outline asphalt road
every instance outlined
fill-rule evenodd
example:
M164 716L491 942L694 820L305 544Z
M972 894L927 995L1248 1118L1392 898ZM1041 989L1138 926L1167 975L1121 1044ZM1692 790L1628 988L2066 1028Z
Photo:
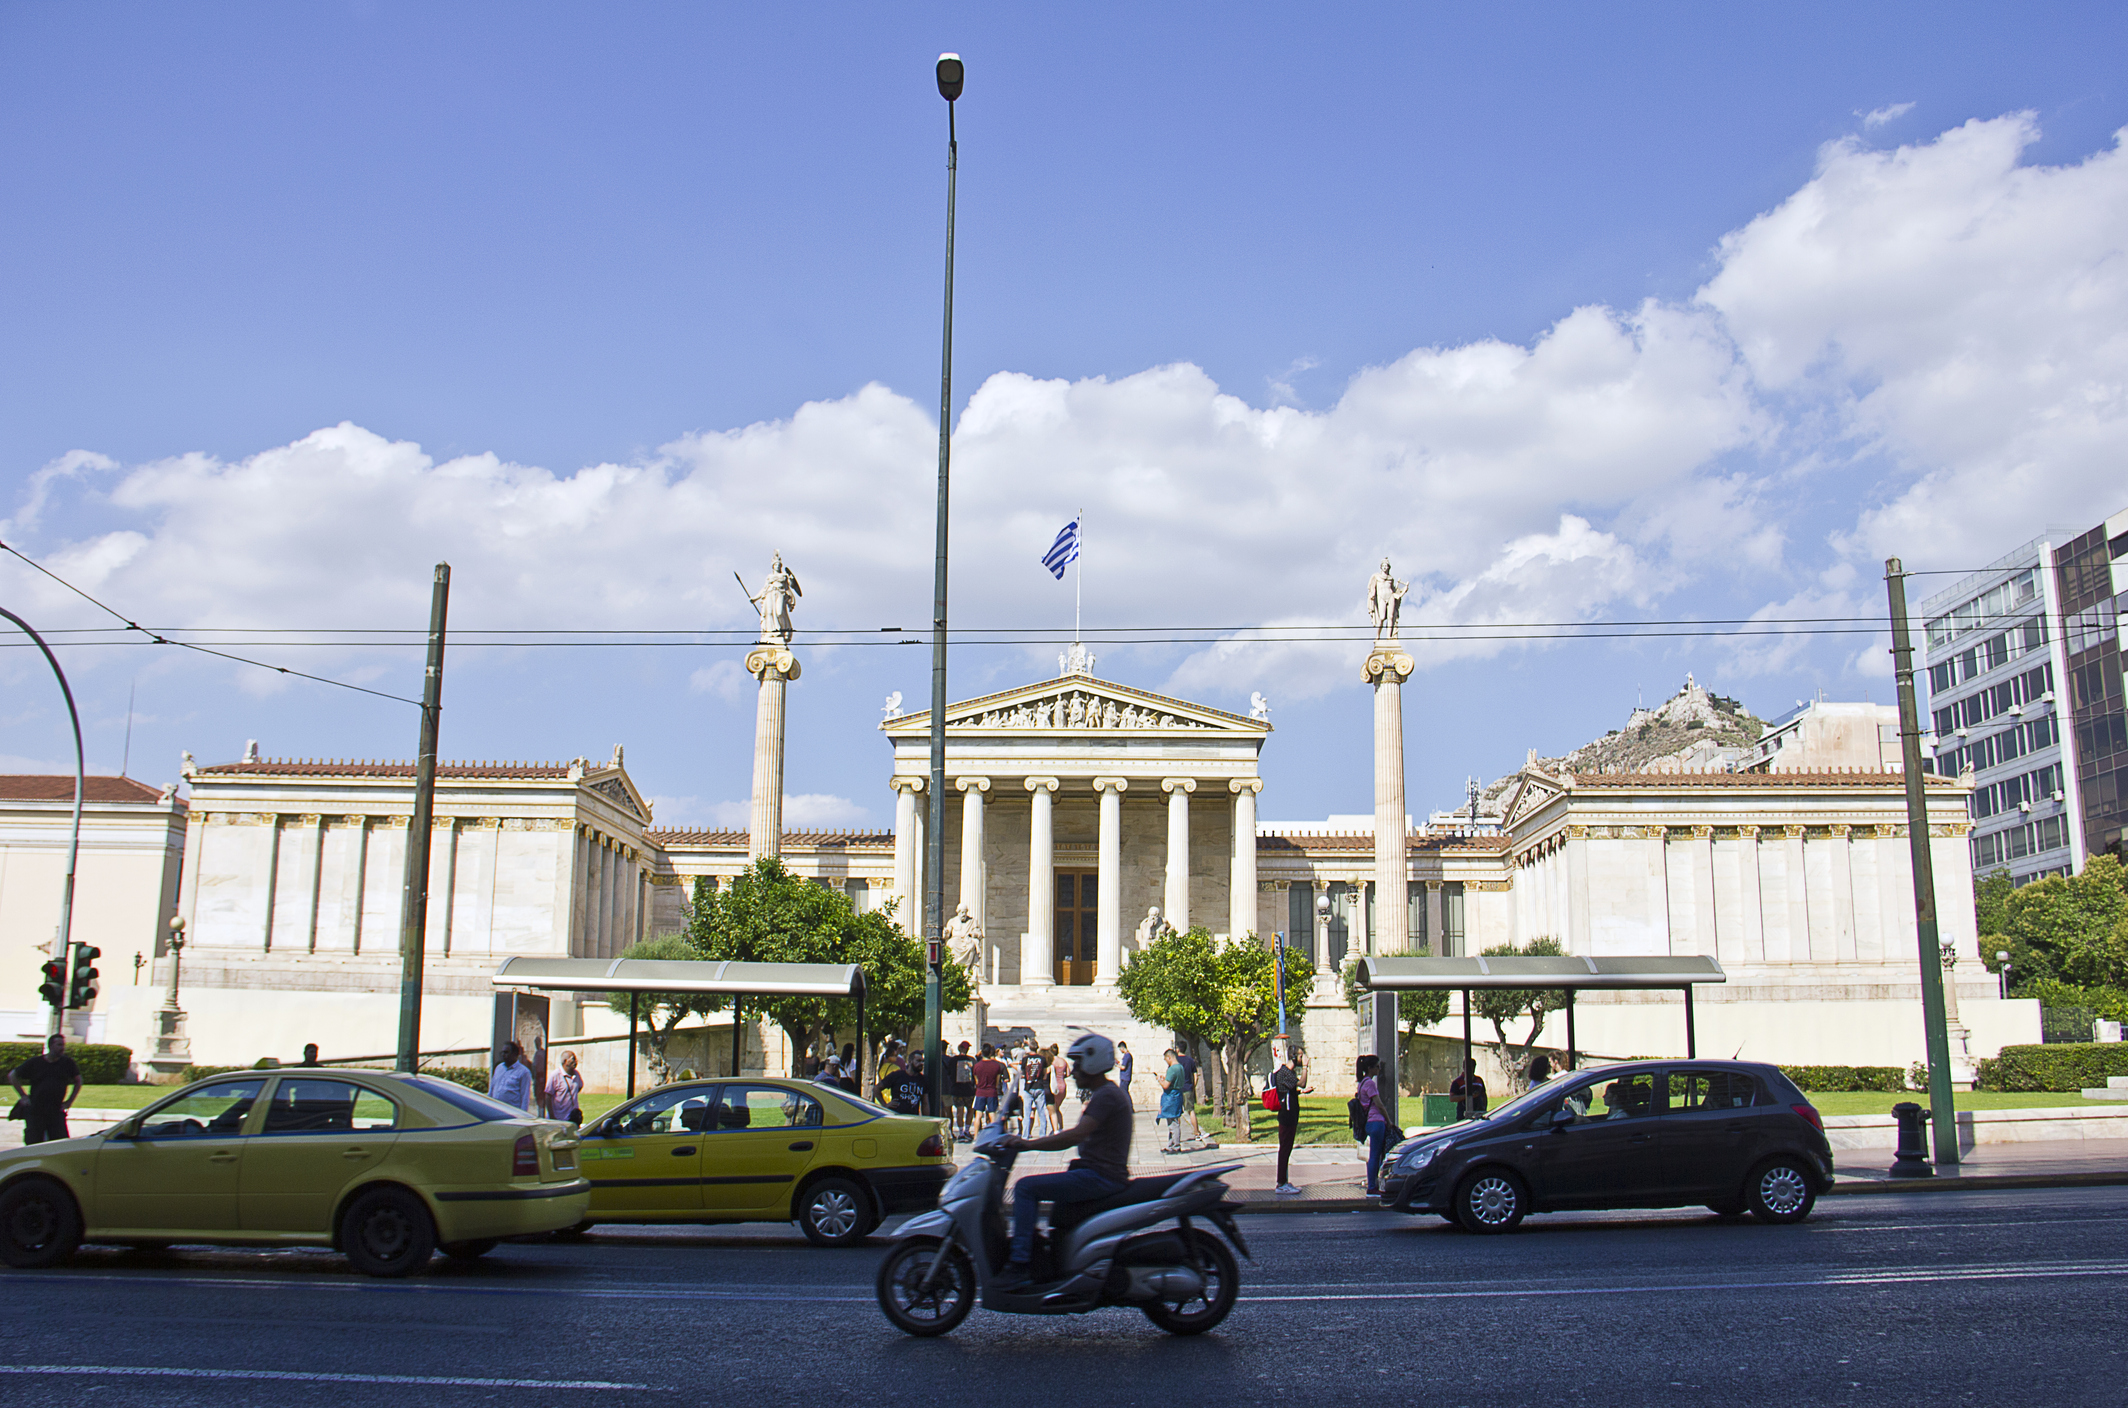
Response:
M11 1311L0 1325L0 1403L204 1405L661 1403L877 1405L978 1401L1013 1408L1060 1404L1422 1403L1434 1405L1945 1403L2118 1404L2128 1399L2128 1341L2120 1308L2128 1283L2128 1189L1839 1197L1798 1228L1769 1228L1685 1212L1539 1217L1511 1237L1474 1238L1439 1223L1366 1212L1244 1218L1257 1260L1243 1265L1243 1302L1216 1333L1173 1340L1132 1310L1061 1319L1004 1318L978 1309L950 1338L914 1342L890 1328L873 1305L870 1280L883 1246L824 1253L783 1229L653 1229L502 1248L473 1268L443 1264L407 1282L369 1282L331 1254L190 1249L151 1254L89 1250L60 1272L0 1274Z

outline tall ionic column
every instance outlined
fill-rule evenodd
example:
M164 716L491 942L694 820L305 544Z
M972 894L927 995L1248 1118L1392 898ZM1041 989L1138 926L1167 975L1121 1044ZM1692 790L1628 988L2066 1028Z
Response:
M749 839L749 862L780 855L784 772L785 684L800 677L801 668L790 650L765 644L748 653L745 668L759 680Z
M1048 986L1054 983L1053 948L1055 894L1052 811L1053 797L1061 782L1055 777L1028 777L1024 783L1032 795L1029 866L1029 929L1021 938L1020 982L1027 986Z
M1374 688L1375 817L1374 835L1377 927L1401 945L1408 930L1409 881L1407 811L1400 686L1415 668L1413 658L1401 651L1393 633L1388 641L1379 643L1365 661L1364 676Z
M906 932L914 934L921 930L919 883L921 860L921 818L916 796L926 784L922 777L902 776L890 780L896 796L894 893L899 901L895 919Z
M1164 919L1180 933L1190 927L1189 901L1190 798L1196 787L1196 780L1187 778L1167 778L1161 784L1169 799L1164 904Z
M1127 788L1127 780L1116 777L1096 777L1092 783L1099 799L1099 822L1097 864L1097 938L1095 984L1113 988L1121 971L1121 796Z
M1256 799L1263 787L1262 778L1231 779L1227 785L1234 795L1230 890L1229 936L1231 941L1242 941L1255 930L1257 923L1257 896Z
M962 836L959 903L967 907L971 916L987 935L987 895L984 837L986 795L992 783L989 777L959 777L955 784L963 793ZM980 970L985 975L989 971L986 959Z

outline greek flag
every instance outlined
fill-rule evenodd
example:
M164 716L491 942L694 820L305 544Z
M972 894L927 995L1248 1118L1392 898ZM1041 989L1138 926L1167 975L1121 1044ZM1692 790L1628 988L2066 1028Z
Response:
M1063 579L1066 567L1079 557L1079 521L1075 518L1061 529L1051 547L1042 559L1043 564L1059 581Z

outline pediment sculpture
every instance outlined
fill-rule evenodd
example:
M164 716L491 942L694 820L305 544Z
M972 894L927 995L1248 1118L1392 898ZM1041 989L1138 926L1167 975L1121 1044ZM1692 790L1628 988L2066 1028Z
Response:
M1024 729L1054 731L1131 730L1201 730L1210 727L1202 722L1109 698L1091 691L1073 690L954 720L961 725L990 729Z

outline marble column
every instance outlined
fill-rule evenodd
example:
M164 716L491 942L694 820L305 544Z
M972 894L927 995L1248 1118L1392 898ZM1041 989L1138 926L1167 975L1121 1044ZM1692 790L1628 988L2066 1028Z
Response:
M1257 924L1257 895L1256 798L1264 786L1261 778L1230 779L1228 786L1234 797L1232 845L1230 872L1229 936L1231 941L1241 942L1254 932Z
M1052 812L1054 795L1060 784L1056 777L1028 777L1024 784L1033 796L1030 828L1028 930L1021 938L1020 981L1023 986L1048 986L1054 983L1053 947L1055 892Z
M1393 638L1377 646L1366 659L1364 675L1374 689L1375 820L1374 839L1378 925L1384 932L1401 936L1408 930L1409 845L1400 687L1414 670L1414 660L1402 651Z
M1736 828L1740 855L1739 867L1741 883L1740 905L1742 912L1741 950L1736 956L1746 962L1765 962L1767 958L1761 890L1759 828L1755 825L1741 825Z
M1794 963L1808 963L1814 958L1809 919L1806 861L1805 826L1790 824L1783 827L1784 859L1787 872L1788 946L1786 961Z
M1852 865L1851 827L1838 823L1829 828L1832 846L1834 951L1835 961L1846 963L1859 962Z
M1568 953L1586 955L1591 951L1590 918L1590 892L1587 853L1587 826L1570 825L1567 829L1566 854L1568 933L1564 945Z
M1189 901L1190 798L1196 787L1196 780L1187 778L1167 778L1160 785L1169 798L1164 903L1164 919L1179 932L1188 930L1190 924Z
M1312 961L1316 972L1319 976L1328 969L1328 936L1329 918L1323 903L1328 894L1328 882L1317 878L1312 884L1312 898L1310 904L1312 942L1311 947Z
M991 781L989 777L959 777L955 784L963 794L959 903L967 907L974 920L985 932L985 950L989 947L987 936L987 875L984 850L985 804ZM978 965L978 977L989 972L987 959Z
M1352 910L1348 933L1348 952L1353 955L1372 955L1375 951L1371 938L1371 930L1368 912L1368 880L1360 878L1353 880L1350 891Z
M1451 956L1446 940L1442 886L1442 882L1430 879L1426 884L1425 914L1426 936L1433 957Z
M1121 971L1122 914L1121 909L1121 876L1122 868L1120 803L1128 781L1118 777L1097 777L1092 781L1099 800L1099 830L1098 835L1096 984L1113 988Z
M764 645L748 653L745 668L759 681L749 837L749 864L764 857L780 856L784 770L785 715L785 685L801 676L801 668L790 650Z
M1716 957L1719 953L1712 835L1713 827L1695 824L1692 828L1693 842L1692 850L1695 888L1694 953Z
M921 928L919 881L921 866L921 810L917 804L917 795L925 787L925 778L911 776L893 777L891 784L896 793L894 893L899 901L895 918L905 932L918 933Z

